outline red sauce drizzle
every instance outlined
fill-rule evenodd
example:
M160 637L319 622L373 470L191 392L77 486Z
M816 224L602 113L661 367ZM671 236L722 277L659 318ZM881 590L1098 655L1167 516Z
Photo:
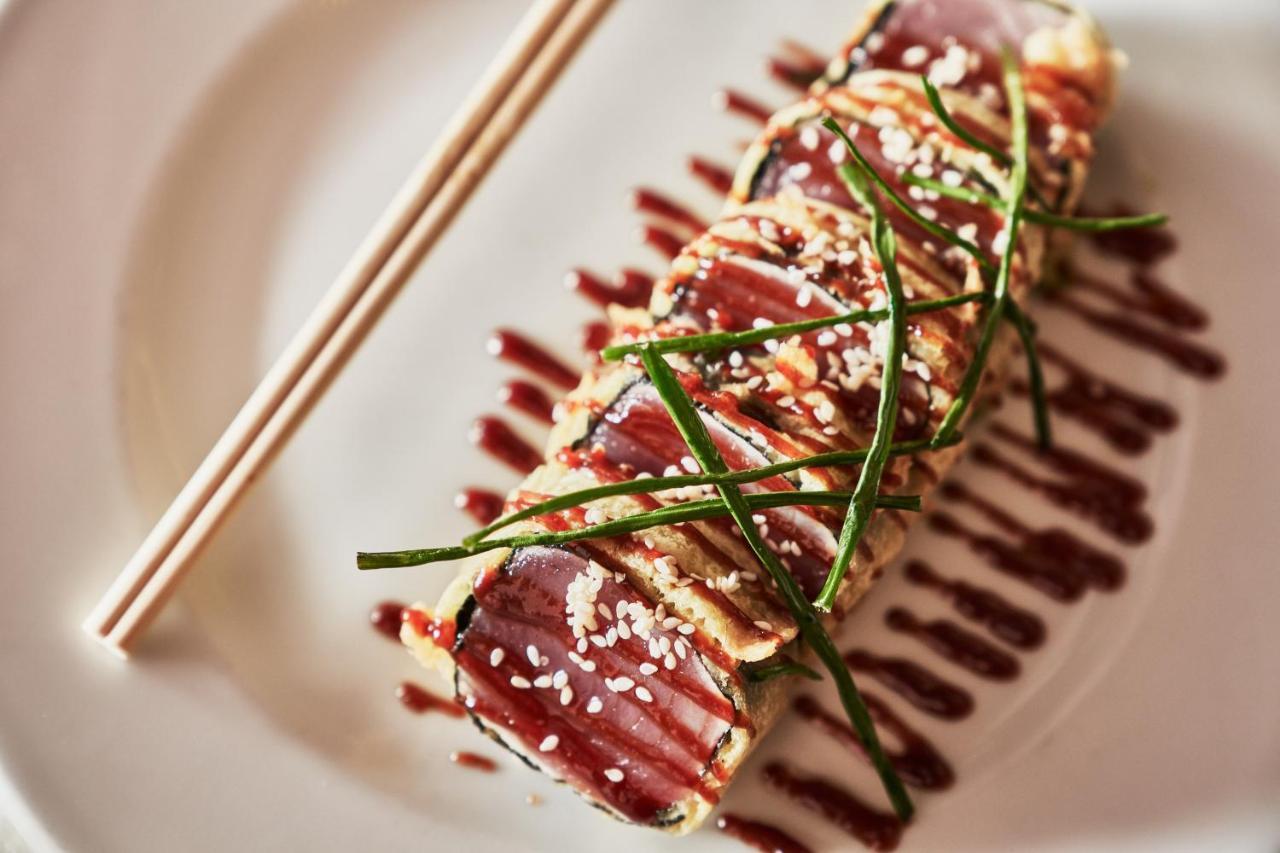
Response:
M522 474L528 474L541 464L542 460L541 452L515 433L505 421L493 416L482 416L474 422L470 435L473 444Z
M369 616L370 622L375 631L393 641L398 643L405 605L398 601L385 601L376 605L370 612Z
M894 607L885 613L886 624L892 629L915 637L945 659L983 678L1000 681L1014 680L1020 672L1020 665L1014 656L998 648L979 636L945 619L923 621L906 608Z
M966 618L983 625L995 636L1012 646L1024 650L1032 650L1042 645L1046 636L1046 629L1043 622L1036 614L1013 605L993 591L970 584L962 580L945 578L923 562L916 560L907 564L904 573L907 580L914 584L930 588L949 599L956 611Z
M450 754L450 761L459 766L487 773L494 773L498 768L497 762L489 758L469 751L455 751Z
M684 246L684 240L668 230L652 225L642 226L640 233L642 242L656 250L669 260L679 255Z
M896 751L891 751L889 756L894 768L905 782L914 787L927 790L942 790L953 785L955 774L950 765L930 742L896 715L887 704L876 695L863 690L861 695L877 726L891 733L901 745ZM833 738L869 764L869 759L860 740L843 715L832 714L811 697L806 695L797 698L792 706L802 718Z
M825 779L797 775L783 762L772 762L763 769L768 783L799 805L817 813L873 850L888 851L895 850L901 838L903 825L895 816L873 809L850 792Z
M526 381L517 379L509 381L499 388L498 397L500 402L535 418L549 425L553 423L552 414L554 403L547 393L539 387Z
M784 40L782 44L782 55L775 55L768 58L766 65L766 70L770 77L785 86L804 93L824 72L828 61L811 49L791 40Z
M504 502L503 496L490 490L479 488L468 488L459 492L455 497L455 506L469 515L482 526L490 523L498 518L502 513Z
M904 658L882 657L862 649L856 649L845 653L844 660L851 669L871 675L921 711L942 719L955 720L967 717L973 710L974 700L967 691L944 680L918 664Z
M397 687L395 693L396 697L404 707L416 714L435 712L456 718L462 718L467 714L461 706L446 698L438 696L411 682L405 681Z
M726 194L731 190L733 181L733 174L731 170L713 163L703 157L691 156L687 162L688 171L714 191L720 194Z
M508 329L498 329L491 336L488 343L488 350L491 355L519 366L549 381L566 389L572 389L578 384L579 372L568 367L548 351L519 332Z
M570 272L566 277L566 286L570 289L602 308L614 303L629 307L643 307L648 303L653 283L652 277L639 271L631 269L623 269L615 278L613 284L608 284L598 277L584 270L577 269Z
M720 816L717 821L717 828L725 834L762 853L811 853L811 849L781 829L768 823L751 820L729 813Z
M716 93L714 103L717 108L729 113L741 116L754 121L761 125L766 125L773 111L751 98L733 89L725 88Z
M631 205L636 211L655 216L682 225L694 233L700 233L708 227L706 223L683 206L656 190L641 187L632 191L630 198Z

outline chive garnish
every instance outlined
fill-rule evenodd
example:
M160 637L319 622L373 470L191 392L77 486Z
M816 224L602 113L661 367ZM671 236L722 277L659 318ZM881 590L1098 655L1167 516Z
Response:
M736 484L722 483L717 486L731 515L737 523L747 543L770 575L796 621L800 635L831 674L848 717L866 750L898 817L906 823L912 815L915 807L881 745L869 713L859 694L851 673L813 607L796 581L764 541L752 520L748 502ZM644 348L640 355L652 381L695 459L705 472L724 474L728 469L687 394L662 354Z
M1029 208L1023 213L1026 222L1078 231L1097 232L1161 226L1168 222L1168 215L1157 213L1120 217L1084 217L1064 216ZM953 187L936 180L919 176L908 172L902 176L905 183L936 192L940 195L972 204L1001 209L1004 204L999 198L969 187Z
M1003 73L1011 114L1013 153L1009 197L1002 206L1006 213L1004 228L1007 239L1002 254L993 291L993 302L973 356L954 399L935 434L936 439L946 439L957 430L978 389L998 326L1010 301L1009 284L1026 197L1028 170L1028 145L1026 105L1020 72L1016 61L1007 49L1002 52Z
M921 81L932 110L946 128L968 145L991 156L998 164L1008 167L1014 162L1011 155L981 140L967 130L952 116L942 100L939 92L926 75L921 75ZM1035 187L1030 185L1029 191L1037 202L1046 209L1051 207ZM907 183L912 183L908 178Z
M816 681L822 681L822 676L810 667L785 657L781 662L761 666L743 667L744 676L749 683L764 683L780 677L797 676Z
M803 469L861 464L868 457L866 448L848 451L836 451L799 458L756 468L717 474L693 474L645 478L609 483L556 496L502 517L483 528L463 538L462 545L472 545L493 533L519 521L547 513L576 507L592 501L610 497L651 493L690 486L751 483ZM920 439L890 445L890 456L910 455L958 443L963 437L957 434L944 446L930 439Z
M871 245L881 265L888 302L890 333L883 366L875 430L841 530L837 552L815 605L819 611L830 612L859 542L870 520L896 424L906 333L905 298L896 259L896 241L893 230L870 184L873 179L866 160L839 124L829 117L822 123L841 138L857 164L845 163L836 170L853 197L866 209L871 221Z
M841 137L860 169L895 206L914 223L929 233L946 242L958 247L973 257L983 269L992 270L993 266L977 246L954 232L923 216L894 190L866 159L835 120L828 116L822 120L822 124L834 133ZM843 175L844 167L838 170Z
M621 517L587 527L561 531L532 533L453 546L385 552L365 552L357 555L357 565L361 570L410 566L461 559L476 554L507 547L549 546L626 534L658 526L681 524L730 514L724 500L714 498L673 505ZM746 496L747 506L753 510L792 506L846 506L853 494L846 491L797 491L767 492ZM880 508L919 512L922 507L920 496L886 495L876 498L875 505Z
M609 346L599 352L605 361L616 361L647 348L663 353L688 352L704 352L743 347L837 325L880 321L890 317L887 309L863 309L852 312L735 332L708 333ZM909 303L904 307L907 315L923 314L969 303L989 301L990 296L984 292L958 294L938 299Z
M934 113L948 130L967 145L988 155L1001 165L1008 166L1013 162L1009 154L985 142L974 135L953 118L942 100L939 92L927 76L921 75L921 81L927 98Z
M1033 320L1024 313L1014 300L1010 299L1006 305L1006 317L1017 331L1027 360L1028 384L1032 405L1037 445L1042 450L1049 450L1052 446L1052 435L1045 383L1036 345L1037 327Z

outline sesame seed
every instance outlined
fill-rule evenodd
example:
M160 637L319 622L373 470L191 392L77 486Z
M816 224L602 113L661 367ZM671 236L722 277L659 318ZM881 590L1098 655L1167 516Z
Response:
M676 630L681 634L688 636L694 633L695 627L691 624L686 622L678 626Z
M623 771L615 767L604 769L604 776L610 781L616 783L622 782L625 777Z
M605 603L597 603L597 610L604 619L608 620L613 618L613 613Z
M557 689L562 689L567 684L569 679L566 671L562 669L556 671L552 677L552 685Z
M766 631L772 631L773 629L772 625L768 621L762 620L758 620L753 623L757 628Z
M649 690L643 686L635 687L634 693L637 698L642 701L648 703L653 702L653 697Z
M532 683L534 687L541 688L547 688L552 686L552 677L545 674L536 677Z
M675 656L671 653L667 653L664 658L664 667L668 670L675 670L677 663Z
M549 735L539 744L539 752L549 752L555 750L559 743L559 737L553 734L554 735Z
M640 673L647 676L652 675L658 672L658 667L649 662L644 662L639 667Z
M801 288L797 293L795 301L797 306L802 307L806 307L811 303L813 294L811 289L807 286Z
M532 687L531 681L521 676L511 676L510 681L512 686L518 689L528 689Z
M914 45L904 50L901 56L901 61L904 67L908 68L912 68L920 66L928 59L929 53L928 49L922 45Z
M539 666L541 657L538 649L533 644L526 647L526 654L528 658L533 666Z
M489 660L491 667L496 667L501 663L505 656L505 651L500 647L498 647L493 649L490 655Z
M626 676L619 676L612 681L613 689L617 692L626 692L635 686L635 682L630 678Z
M586 707L587 712L593 714L599 713L603 708L603 701L598 697L592 696Z
M681 466L689 473L699 473L700 469L696 461L692 456L683 456L680 461Z
M574 694L572 687L566 685L560 689L560 704L563 706L567 706L572 702Z

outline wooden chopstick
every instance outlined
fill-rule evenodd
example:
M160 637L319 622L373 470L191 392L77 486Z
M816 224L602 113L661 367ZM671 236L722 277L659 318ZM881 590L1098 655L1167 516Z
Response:
M520 23L488 70L318 305L84 623L84 629L115 654L126 658L132 645L164 605L199 552L325 390L444 231L611 4L613 0L538 0Z

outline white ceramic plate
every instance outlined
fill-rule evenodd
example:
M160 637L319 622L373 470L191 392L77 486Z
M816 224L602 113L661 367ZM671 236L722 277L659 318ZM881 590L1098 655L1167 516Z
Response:
M520 2L60 3L13 0L0 11L0 384L7 405L0 437L0 808L34 849L121 850L436 849L735 849L712 829L680 842L608 822L489 746L466 724L405 713L390 696L399 679L428 677L367 627L366 612L380 598L433 598L449 567L357 575L350 556L359 548L448 542L468 528L450 498L462 484L509 485L512 476L468 447L466 428L509 372L483 355L488 330L515 323L547 340L569 341L591 312L559 285L568 267L660 266L629 238L636 224L622 200L631 185L654 184L712 213L716 201L682 173L683 155L696 151L726 162L751 128L707 108L710 93L727 82L781 104L785 94L761 80L760 59L785 35L831 51L860 2L621 2L347 372L218 540L130 666L112 660L79 633L78 623L321 292L518 17ZM1013 685L982 684L941 662L934 667L975 692L978 710L960 725L901 712L939 744L959 773L953 790L921 797L921 820L905 836L904 849L1273 849L1280 836L1280 573L1273 424L1277 422L1274 257L1280 208L1279 17L1274 2L1096 2L1090 4L1132 59L1116 121L1105 137L1094 197L1136 196L1175 215L1184 248L1161 272L1211 309L1209 339L1231 362L1226 380L1205 385L1051 314L1048 331L1120 378L1176 403L1184 423L1141 458L1122 459L1065 422L1060 435L1144 479L1158 532L1146 547L1124 550L1133 574L1125 590L1066 609L1009 584L999 588L1047 616L1051 637ZM762 787L762 759L780 754L873 796L871 777L799 723L782 725L728 797L727 808L781 822L819 848L850 843ZM882 626L884 606L916 594L892 577L859 610L845 636L883 650L927 654ZM962 574L979 564L957 545L921 531L911 550ZM492 776L452 768L446 755L461 747L499 757L503 770ZM1027 516L1088 531L1073 518L1028 502ZM970 483L996 484L989 474L966 469Z

